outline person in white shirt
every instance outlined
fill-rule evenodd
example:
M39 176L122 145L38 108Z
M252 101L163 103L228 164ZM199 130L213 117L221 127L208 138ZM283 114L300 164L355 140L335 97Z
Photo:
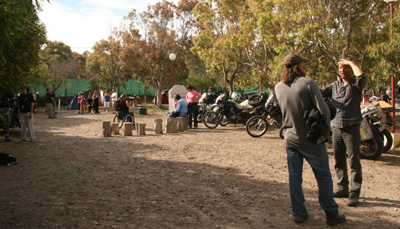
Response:
M112 92L111 99L113 110L113 114L114 114L116 113L115 104L118 99L118 94L113 87Z

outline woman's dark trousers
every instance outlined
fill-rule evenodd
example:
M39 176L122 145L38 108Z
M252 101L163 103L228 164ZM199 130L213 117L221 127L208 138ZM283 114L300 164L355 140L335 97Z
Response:
M197 102L195 103L189 103L188 106L188 114L189 118L188 123L188 128L192 128L192 121L194 121L194 128L197 128L198 126L197 115L198 117L198 104Z

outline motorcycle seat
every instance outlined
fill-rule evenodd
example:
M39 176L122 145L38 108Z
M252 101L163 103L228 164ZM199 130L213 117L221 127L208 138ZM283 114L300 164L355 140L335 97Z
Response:
M246 100L241 103L240 104L236 103L235 104L236 108L240 109L241 110L248 110L253 108L253 106L249 105L248 100Z

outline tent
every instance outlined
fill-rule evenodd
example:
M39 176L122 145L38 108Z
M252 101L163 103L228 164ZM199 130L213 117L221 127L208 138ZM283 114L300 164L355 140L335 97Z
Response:
M66 107L68 109L78 110L79 109L78 98L78 93L77 93ZM81 95L85 96L86 100L88 98L88 94L85 92L80 92Z

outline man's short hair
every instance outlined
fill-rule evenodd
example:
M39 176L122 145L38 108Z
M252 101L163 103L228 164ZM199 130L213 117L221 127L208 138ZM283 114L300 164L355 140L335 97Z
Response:
M182 98L181 97L179 94L176 94L174 97L174 99L178 100Z

